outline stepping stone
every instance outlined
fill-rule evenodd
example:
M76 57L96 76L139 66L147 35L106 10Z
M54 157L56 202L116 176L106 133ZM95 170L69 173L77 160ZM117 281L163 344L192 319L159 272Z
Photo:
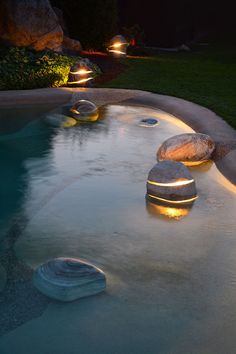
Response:
M186 134L182 134L174 136L166 140L160 147L157 152L157 158L159 161L166 160L171 160L183 162L187 166L191 166L198 165L207 161L211 159L212 154L215 148L215 144L213 140L207 135L199 133L190 133Z
M35 271L33 277L33 282L36 288L45 295L53 299L54 299L66 302L71 301L99 293L105 290L106 286L106 280L105 275L101 270L94 266L79 259L71 258L57 258L47 262L47 263L40 265Z

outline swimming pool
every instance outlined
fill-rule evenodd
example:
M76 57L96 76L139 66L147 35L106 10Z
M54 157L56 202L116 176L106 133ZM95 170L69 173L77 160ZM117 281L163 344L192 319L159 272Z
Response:
M103 117L99 122L88 125L79 125L69 129L51 128L45 124L43 118L50 113L47 109L25 108L29 117L22 125L16 119L26 114L19 109L17 117L15 110L7 110L7 118L0 138L1 150L1 185L0 262L0 277L8 277L7 285L2 285L0 308L2 316L1 325L0 352L4 354L32 353L36 354L121 353L233 353L235 346L234 330L236 325L235 294L236 289L235 238L236 222L235 218L236 190L218 171L212 162L190 169L196 183L199 197L190 210L184 208L180 213L170 208L161 208L147 202L145 198L147 174L156 161L156 150L164 140L174 135L193 131L188 126L166 112L140 107L109 105L103 108ZM103 294L66 304L50 301L32 288L31 281L31 269L56 256L70 256L84 259L100 267L107 275L107 290ZM158 119L160 124L152 128L139 127L139 121L147 116ZM9 116L13 121L9 127Z

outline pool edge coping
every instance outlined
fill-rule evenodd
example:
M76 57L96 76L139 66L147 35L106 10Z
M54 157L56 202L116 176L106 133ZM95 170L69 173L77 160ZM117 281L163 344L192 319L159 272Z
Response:
M183 99L175 97L153 93L146 91L125 89L103 88L42 88L44 89L23 90L0 91L0 107L12 107L24 104L39 104L52 103L65 104L72 100L81 99L87 99L94 100L99 104L113 104L136 105L162 110L176 117L188 125L197 132L206 134L212 137L215 142L221 142L229 145L236 140L236 131L226 123L223 119L207 108ZM235 164L236 158L236 149L230 149L228 153L219 160L214 161L220 172L232 183L236 186L236 168Z

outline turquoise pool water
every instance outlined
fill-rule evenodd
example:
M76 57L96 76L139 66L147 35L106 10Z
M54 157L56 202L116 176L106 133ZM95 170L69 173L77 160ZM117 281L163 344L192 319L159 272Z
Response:
M0 354L114 354L199 353L210 354L234 353L236 346L235 332L236 322L236 221L235 217L236 197L236 188L226 181L213 164L209 163L190 170L196 181L199 198L191 209L178 211L169 208L165 209L146 203L145 199L147 174L156 162L156 150L163 141L171 136L192 130L175 118L163 112L140 107L129 107L110 105L103 111L103 119L96 123L77 126L69 129L51 128L43 121L48 109L37 108L14 111L6 110L1 114L0 157L1 164L0 187L1 196L0 213L0 305L2 319L0 323ZM72 256L87 260L103 269L107 276L107 290L103 294L66 304L47 300L32 289L30 280L32 269L49 259L58 256ZM151 128L140 127L138 122L145 117L157 118L160 122L158 126Z

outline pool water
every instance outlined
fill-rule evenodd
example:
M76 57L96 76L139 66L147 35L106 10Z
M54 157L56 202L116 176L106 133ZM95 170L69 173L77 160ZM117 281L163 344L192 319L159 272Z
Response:
M172 116L161 111L140 107L111 105L104 108L102 119L96 123L79 125L69 129L49 128L42 119L51 112L36 114L36 109L30 111L34 119L26 122L15 130L2 131L0 138L0 157L1 163L0 188L1 196L0 213L0 292L2 276L2 294L7 290L16 305L8 304L4 306L4 295L0 307L8 321L1 321L0 354L96 354L217 353L236 353L236 339L234 334L236 326L236 220L235 216L236 190L218 171L212 162L190 169L195 179L199 198L190 209L178 209L150 204L145 199L147 174L156 162L156 152L159 145L166 139L174 135L192 131L188 126ZM59 256L71 256L87 260L103 270L107 277L107 290L99 295L64 304L39 297L35 298L28 292L24 274L50 259ZM138 125L143 118L153 118L159 120L159 126L145 128ZM12 258L14 262L14 280L6 273ZM9 282L3 284L4 273ZM14 112L9 110L8 116L13 116ZM26 302L32 303L27 308Z

